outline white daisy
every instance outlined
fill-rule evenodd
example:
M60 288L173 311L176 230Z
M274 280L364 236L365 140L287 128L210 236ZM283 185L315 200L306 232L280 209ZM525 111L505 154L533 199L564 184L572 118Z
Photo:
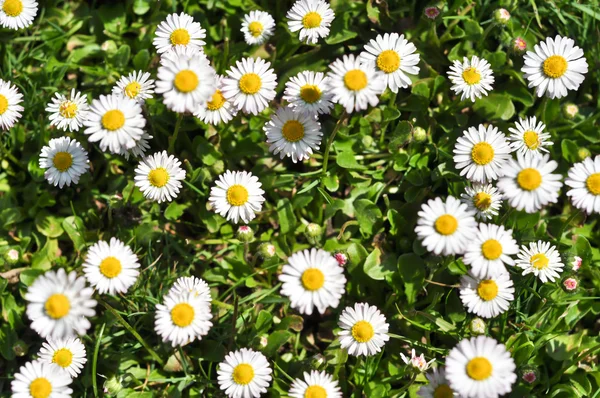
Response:
M582 162L576 163L569 169L568 176L565 182L566 185L572 188L567 192L567 196L571 197L571 201L576 208L586 211L588 214L600 212L600 154L593 159L589 157Z
M486 276L479 278L472 274L468 274L461 277L460 296L462 302L469 312L484 318L493 318L507 311L514 298L515 289L508 273L504 272L494 276Z
M0 0L0 26L14 30L23 29L31 25L37 14L38 9L38 5L37 1L31 0Z
M437 255L444 254L442 255L462 254L466 248L467 244L477 235L477 224L474 217L474 212L469 210L465 204L452 196L448 196L445 202L439 197L429 200L427 204L423 204L418 214L417 226L415 230L419 238L428 251L435 253Z
M68 137L57 138L51 139L48 145L42 148L39 161L40 168L46 169L44 176L49 183L62 189L64 185L70 186L72 184L77 184L81 175L89 169L88 155L79 142Z
M280 154L280 158L291 157L294 163L308 159L315 149L318 150L321 143L322 132L320 123L316 120L314 116L306 113L296 113L290 108L279 108L271 117L270 121L263 126L267 137L267 143L270 144L269 149L275 155Z
M565 97L569 90L577 90L585 78L584 74L588 72L588 65L582 49L576 46L574 40L557 35L554 39L549 37L534 46L534 51L528 51L524 56L524 65L521 70L529 82L528 87L535 87L536 94L540 97L544 95L552 99Z
M328 78L321 72L304 71L291 78L286 84L283 99L289 102L289 106L296 112L308 113L313 115L320 114L329 114L333 106L332 99L332 95L327 87Z
M499 192L498 189L491 184L474 183L472 187L465 187L465 193L461 193L461 201L466 204L470 210L475 211L475 216L480 219L490 219L494 216L497 216L502 203L502 196Z
M160 63L157 74L156 92L164 95L163 103L171 110L180 113L197 111L198 107L203 106L209 101L217 88L217 77L216 73L203 53L188 50L178 45L174 50L162 57Z
M244 223L248 223L255 218L255 213L261 211L264 200L264 191L260 189L261 185L257 177L246 171L240 172L233 172L228 170L215 181L216 186L212 187L210 193L209 202L215 212L237 224L241 218Z
M144 132L133 148L127 149L122 147L119 154L124 156L127 161L130 156L141 157L145 156L146 151L150 148L149 140L153 138L153 136L145 132Z
M146 99L152 98L154 93L155 83L154 79L150 79L150 73L141 71L135 71L126 76L122 76L112 90L113 94L127 96L127 97L135 100L140 103L144 103Z
M505 265L514 265L515 263L511 256L516 255L519 250L516 240L513 238L511 229L505 230L503 226L499 225L480 223L479 230L475 237L471 239L466 248L466 252L463 259L464 263L471 266L471 272L476 276L482 278L486 276L493 276L507 272Z
M453 84L451 88L456 94L461 94L461 100L469 99L474 102L476 98L481 98L488 95L488 91L492 91L494 80L493 72L489 63L485 59L473 56L470 60L465 56L462 63L456 59L448 72L448 76Z
M332 376L323 371L312 370L310 373L306 372L303 372L304 379L296 378L293 382L288 393L289 397L294 398L342 398L343 396L337 381L333 380Z
M332 101L341 104L349 114L354 110L358 111L367 109L369 104L375 107L379 101L378 96L383 93L386 87L386 80L384 75L380 72L376 71L374 67L361 63L360 59L352 55L344 55L342 59L338 59L329 66L330 70L328 73L327 89L333 96Z
M182 46L195 48L201 51L206 42L203 40L206 36L206 30L201 27L200 23L194 21L193 17L182 12L180 15L172 14L168 15L165 21L161 22L156 31L156 36L153 41L153 44L156 48L158 53L161 54L170 51L177 46Z
M355 303L354 307L346 307L340 316L338 324L342 330L338 332L341 348L348 349L348 354L358 356L362 355L369 356L377 354L389 339L388 330L390 325L386 322L386 318L377 308L366 303Z
M429 383L430 384L421 386L417 393L420 397L427 398L455 398L454 391L450 387L446 378L445 370L443 369L434 368L433 371L426 374L426 377Z
M136 281L138 277L140 264L137 257L130 248L118 239L114 237L110 239L110 243L103 241L99 241L89 248L86 258L83 264L83 270L88 281L91 285L97 289L99 294L107 294L125 293Z
M142 114L142 109L139 103L134 100L124 96L110 95L108 96L100 95L99 99L93 99L88 117L83 124L87 127L84 133L89 136L88 140L91 142L99 142L101 150L105 152L108 150L114 154L119 154L123 148L128 149L134 148L144 132L146 121Z
M326 38L329 34L330 30L329 28L335 17L335 15L329 4L323 0L299 0L294 3L292 7L288 12L286 16L288 20L288 25L291 32L300 31L299 36L299 40L308 43L316 44L319 38Z
M272 378L271 374L272 370L269 365L267 358L262 353L246 348L239 350L230 352L219 365L218 372L218 383L220 388L228 397L239 398L256 398L266 392Z
M457 346L452 349L446 358L446 377L452 389L462 397L469 398L496 398L511 391L511 387L517 379L515 372L516 366L505 346L492 338L484 336L480 336L467 339L463 339Z
M408 42L403 35L385 33L383 36L379 35L363 47L365 51L361 52L360 57L361 61L375 68L384 74L387 86L392 92L397 93L399 88L405 88L411 85L413 81L406 75L418 75L420 69L417 65L420 60L420 56L416 52L416 48L413 43Z
M549 203L556 203L558 199L560 189L562 185L562 176L558 174L551 174L558 166L557 162L549 160L549 154L527 159L521 155L517 153L517 161L511 159L504 168L504 177L500 178L497 185L511 206L519 210L524 210L528 213L533 213L538 211Z
M246 113L257 114L265 109L270 101L274 99L276 95L275 89L277 84L277 77L269 62L265 62L263 59L244 58L236 62L236 66L232 66L227 72L228 77L224 78L222 91L225 98L234 104L236 108Z
M87 361L86 354L86 350L84 345L79 338L73 336L72 338L55 340L51 339L43 343L38 355L41 361L50 364L56 364L67 372L72 378L76 378L80 373Z
M282 283L281 294L289 298L291 302L291 307L297 309L302 314L311 315L315 307L322 315L328 307L336 308L345 290L346 279L344 275L344 270L330 253L321 249L312 248L308 250L299 251L291 255L287 260L288 264L283 266L279 279Z
M482 183L490 180L494 180L503 175L503 167L511 156L510 154L512 150L504 134L495 127L491 125L485 126L481 124L477 127L470 127L463 132L463 136L458 138L453 151L455 156L453 157L457 169L461 170L460 175L472 181Z
M84 277L78 277L76 272L72 271L68 274L61 268L56 271L49 271L38 277L28 289L25 298L29 303L27 307L27 314L32 322L31 326L41 337L57 339L71 337L76 334L83 335L91 325L88 318L94 316L97 302L91 298L94 292L91 287L86 287Z
M522 245L516 261L516 266L524 270L522 275L526 275L532 273L544 283L549 281L553 282L560 277L560 273L562 273L564 265L562 262L560 255L556 247L547 242L540 241L534 242L530 242L529 247Z
M12 398L70 398L73 391L69 386L72 382L72 380L68 373L61 370L58 366L37 360L36 361L28 362L23 366L20 367L19 372L14 374L14 378L11 383Z
M0 79L0 129L5 130L9 130L21 117L24 108L19 105L22 101L23 95L19 92L17 87L9 82Z
M254 10L244 16L242 24L241 31L244 35L246 43L250 45L260 45L267 41L273 34L275 26L275 22L272 16L268 12Z
M217 87L211 97L204 106L199 106L194 113L195 116L204 122L209 124L216 125L223 123L228 123L237 114L238 110L231 102L224 97L222 90L224 77L217 75Z
M83 122L87 120L89 107L86 96L84 96L79 92L74 89L72 89L69 97L62 94L56 93L55 96L47 106L46 111L50 113L49 119L51 126L56 126L57 128L62 130L77 131L83 126Z
M209 287L207 283L202 279L196 277L190 276L192 277L182 277L178 278L169 291L169 294L180 294L191 293L195 298L199 300L204 301L208 304L210 304L212 300Z
M211 320L212 316L210 306L204 301L195 296L193 292L178 294L167 294L164 298L163 304L156 304L155 330L161 337L163 342L170 341L173 347L185 345L192 342L197 339L200 340L207 334L212 326Z
M515 123L515 128L509 128L509 130L512 134L507 138L511 141L510 145L514 151L522 154L526 157L531 157L536 156L543 152L547 153L549 151L544 147L553 145L553 142L547 140L552 136L548 133L544 132L546 125L540 121L538 122L535 116L524 119L521 119Z
M181 180L184 180L186 176L186 171L181 168L181 162L172 155L168 155L167 151L162 151L146 157L140 162L135 170L135 184L142 192L146 198L161 203L167 201L169 202L176 198L182 186Z

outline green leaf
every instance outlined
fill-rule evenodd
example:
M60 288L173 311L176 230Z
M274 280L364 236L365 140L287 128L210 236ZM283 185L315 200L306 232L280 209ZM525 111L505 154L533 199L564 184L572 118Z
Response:
M286 234L295 230L297 222L296 218L293 211L293 208L288 198L282 198L277 203L277 212L280 229L282 234Z
M69 216L62 221L62 226L73 243L76 250L79 251L84 250L86 242L84 237L85 229L84 222L80 217L76 216Z
M146 70L149 64L150 60L150 54L148 50L147 49L143 49L136 54L133 59L133 64L135 68L135 69L142 70Z
M365 169L365 166L360 165L356 160L354 153L348 152L340 152L336 158L336 162L340 167L348 169Z
M354 202L355 214L357 220L361 231L365 236L370 236L379 230L383 220L381 210L371 201L367 199L359 199Z
M491 94L476 101L473 109L483 117L488 119L497 120L495 119L507 120L511 119L515 113L515 108L509 96L495 93L491 93Z
M375 248L369 255L366 259L363 268L364 272L370 277L375 280L384 280L386 276L394 272L396 268L395 266L396 262L395 256L391 255L382 255L382 254L379 248Z
M267 331L271 326L273 317L270 312L263 310L261 310L258 315L255 323L254 327L258 334L259 333L263 333Z
M143 15L149 11L151 7L150 2L149 0L134 0L133 6L133 10L135 14L139 15ZM142 68L141 68L135 67L139 69L144 69Z
M112 4L104 4L98 9L97 13L103 23L105 29L110 32L114 33L118 33L125 28L126 18L126 13L122 2Z
M52 263L58 256L59 252L58 241L55 239L47 239L46 243L43 248L33 255L31 264L34 269L48 270L52 267Z
M114 56L113 59L114 64L118 67L125 67L129 62L130 57L131 53L131 49L129 45L123 44L118 50Z
M171 202L167 207L164 213L165 218L169 220L174 221L178 219L182 216L184 212L189 206L189 204L179 204L175 202Z
M51 238L56 238L60 236L65 232L62 226L62 221L63 220L51 215L47 212L43 211L38 214L35 219L35 223L37 230L45 236Z
M561 143L561 148L562 156L567 162L571 163L575 163L579 161L579 157L578 153L579 149L577 144L573 141L569 139L563 139Z
M23 271L22 271L19 276L19 280L25 285L27 286L31 286L37 277L43 273L45 272L39 269L27 269Z
M421 258L413 253L402 254L398 259L398 268L401 277L404 283L404 291L410 305L414 304L418 293L424 285L425 273L425 263Z
M293 334L286 330L279 330L274 332L269 336L267 340L267 344L263 351L267 356L273 356L281 346L282 346L291 338Z

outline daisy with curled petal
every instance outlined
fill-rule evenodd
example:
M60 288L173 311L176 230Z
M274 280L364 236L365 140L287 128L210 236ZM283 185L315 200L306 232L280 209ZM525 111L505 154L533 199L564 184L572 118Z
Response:
M200 340L207 334L212 326L211 320L212 316L210 306L204 301L197 298L193 292L177 294L169 293L164 298L163 304L156 304L155 330L161 337L163 342L170 341L173 347L186 345L197 339Z
M233 172L228 170L215 181L216 186L212 187L210 194L209 201L214 211L224 217L236 224L241 220L245 223L248 223L255 218L255 213L261 211L264 200L264 191L260 188L261 184L256 176L249 172Z
M421 386L417 393L420 397L427 398L451 398L455 397L454 391L450 387L446 378L446 374L444 369L434 368L432 371L426 374L426 377L429 383L430 384Z
M149 140L153 138L153 136L145 132L144 132L133 148L127 149L122 147L119 154L124 156L127 161L130 156L139 157L144 157L146 152L150 147Z
M210 290L208 284L202 279L196 277L190 276L192 277L182 277L178 278L169 291L169 294L180 294L191 293L195 298L205 302L210 305L212 299L210 294Z
M513 149L513 151L520 153L527 157L537 156L542 152L549 152L544 146L550 146L554 143L548 140L551 137L549 133L544 132L546 127L544 123L540 121L538 122L535 116L524 119L521 119L515 123L515 128L509 128L509 130L512 134L507 138L511 141L510 145Z
M410 365L415 369L421 372L425 372L430 367L433 362L435 362L435 358L427 362L423 353L419 356L416 355L415 349L412 349L410 358L402 353L400 355L405 364Z
M169 202L176 198L182 186L181 180L184 180L186 176L186 171L181 168L181 162L172 155L168 155L167 151L162 151L149 156L143 159L139 164L135 170L135 184L142 192L146 198L161 203L167 201Z
M69 186L72 184L77 184L81 175L85 173L89 168L88 154L78 142L68 137L51 139L48 145L43 147L40 156L39 162L40 168L46 169L44 176L49 183L62 189L64 185Z
M386 318L377 308L366 303L357 303L352 307L346 307L340 316L338 324L342 330L338 332L341 348L348 349L348 354L358 356L362 355L369 356L377 354L389 339L388 331L390 325L386 322Z
M174 13L167 16L166 20L160 23L156 31L156 36L153 41L153 45L157 48L157 52L160 54L173 50L176 46L182 46L195 48L201 51L206 42L203 40L206 36L206 30L201 27L200 23L194 21L193 17L182 12L178 15Z
M590 156L581 162L575 164L569 169L567 178L565 184L573 189L566 191L575 207L585 211L589 214L596 213L600 213L600 155L597 155L593 160Z
M316 44L319 38L326 38L329 34L330 30L329 28L335 16L335 15L329 4L323 0L299 0L294 3L292 7L288 12L286 16L288 20L288 25L291 32L300 31L299 36L299 40L307 43Z
M478 232L475 237L471 239L466 248L466 252L463 259L464 263L471 266L471 272L476 276L482 278L486 276L493 276L507 272L505 265L514 265L515 263L512 256L518 253L519 248L515 239L513 238L511 229L505 230L503 226L499 225L480 223Z
M471 126L463 132L463 136L458 138L453 151L454 155L454 161L457 169L461 170L460 175L465 177L471 181L483 183L487 181L494 180L503 175L503 167L511 156L511 149L505 136L498 128L491 125L485 126L481 124L476 128Z
M267 143L270 144L269 150L275 155L280 154L280 158L291 157L294 163L308 159L315 149L319 149L322 135L320 123L316 120L314 116L306 113L296 113L290 108L279 108L271 117L270 121L263 126L267 137Z
M407 41L403 35L385 33L383 36L379 35L364 46L364 51L360 55L361 61L375 68L379 71L384 74L387 86L393 93L397 93L399 88L405 88L411 85L413 81L406 75L418 75L420 68L417 66L420 60L420 56L416 52L416 47L411 43Z
M453 85L451 88L456 94L461 94L461 100L469 99L474 103L476 98L481 98L488 95L488 91L492 91L494 80L493 72L489 63L485 59L473 56L470 60L465 56L462 63L456 59L447 74Z
M22 101L23 95L18 90L16 86L7 81L0 79L0 129L5 130L9 130L21 117L21 113L25 109L20 104Z
M462 302L469 312L484 318L493 318L507 311L514 298L515 289L508 273L504 272L494 276L486 276L479 278L472 274L465 275L461 276L460 296Z
M260 45L267 41L273 34L275 26L275 22L273 18L268 12L254 10L244 16L241 31L244 35L246 43L250 45Z
M227 123L232 120L235 115L237 114L238 110L230 101L225 98L222 91L223 81L224 77L217 75L217 87L211 97L204 106L199 106L193 115L206 123L216 125L223 123Z
M480 219L490 219L495 216L497 216L502 203L502 196L499 192L498 189L491 184L474 183L472 187L465 187L465 193L461 193L461 201L466 204L470 210L475 211L475 216Z
M67 372L72 378L76 378L80 373L87 361L86 354L86 350L84 345L79 338L75 337L66 339L57 339L59 340L49 339L45 342L44 342L38 354L40 361L50 364L55 364Z
M14 374L14 378L11 383L12 398L70 398L73 391L69 386L72 382L72 380L68 373L61 370L58 366L37 360L36 361L28 362L20 368L18 372Z
M286 84L283 99L289 102L289 106L296 112L314 114L329 114L333 106L332 99L332 95L327 87L328 78L321 72L304 71L291 78Z
M140 103L144 103L146 99L152 98L154 93L155 83L154 79L150 79L150 73L141 71L135 71L126 76L122 76L112 90L113 94L122 95L135 100Z
M38 3L34 0L0 0L0 26L14 30L23 29L31 25L37 14L38 8Z
M272 380L272 370L267 359L262 353L246 348L239 350L230 352L219 365L218 372L218 383L220 388L228 397L237 398L258 398L262 394L267 392L267 388Z
M232 102L237 109L249 114L256 115L267 107L269 102L274 99L276 95L277 77L269 62L267 62L260 58L244 58L239 61L226 72L228 77L223 80L223 86L222 91L224 96L228 101Z
M323 371L312 370L309 374L308 372L303 372L304 379L296 378L293 382L288 393L289 397L294 398L342 398L343 396L341 390L337 381L333 380L332 376Z
M50 124L62 130L77 131L83 126L83 122L87 120L89 107L86 96L82 96L82 94L74 89L72 89L69 98L62 94L56 93L55 96L47 106L46 111L50 113Z
M528 51L524 56L524 65L521 70L524 74L525 79L529 81L528 87L535 87L535 91L538 97L545 95L551 99L564 97L568 94L568 90L576 91L583 82L588 71L588 65L582 49L576 46L572 39L558 35L553 39L549 37L534 46L534 51Z
M564 265L561 259L560 254L556 248L548 242L539 241L531 242L528 247L524 245L521 248L515 265L523 270L522 276L532 273L542 281L542 283L553 282L560 277L560 273L562 273Z

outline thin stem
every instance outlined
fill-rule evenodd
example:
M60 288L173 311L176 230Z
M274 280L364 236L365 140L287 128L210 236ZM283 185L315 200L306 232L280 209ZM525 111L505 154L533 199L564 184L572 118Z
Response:
M97 380L97 363L99 348L103 335L106 323L103 323L100 329L99 335L98 335L94 350L93 356L92 367L92 385L95 398L98 397Z
M343 122L347 117L347 113L345 109L335 126L326 144L325 151L323 156L323 160L321 176L321 182L320 186L322 190L324 186L324 178L326 177L330 151L332 144L337 133Z
M168 153L173 155L175 143L177 139L182 121L183 119L183 115L181 112L178 116L173 134L169 139Z

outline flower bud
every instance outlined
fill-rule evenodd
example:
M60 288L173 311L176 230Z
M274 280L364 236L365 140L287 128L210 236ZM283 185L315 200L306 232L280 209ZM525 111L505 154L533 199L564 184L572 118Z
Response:
M472 334L476 335L480 335L485 334L486 330L486 325L484 320L480 318L476 317L477 318L472 319L469 325L469 328Z
M237 233L237 237L240 241L245 242L250 242L253 240L254 236L254 232L249 226L245 225L239 227Z
M422 142L426 141L427 137L427 131L423 128L419 126L418 126L413 129L413 138L415 142Z
M572 103L567 103L562 106L562 113L565 118L570 120L575 118L578 114L579 110L578 106Z
M512 45L512 49L515 53L519 54L523 54L526 50L527 48L527 44L523 37L517 37L513 40Z
M500 9L495 10L494 15L493 13L494 19L497 23L502 25L506 25L510 19L511 15L510 14L507 10L503 8L498 8Z
M312 357L311 363L312 367L317 368L321 367L326 361L326 358L321 354L316 354L316 355Z
M321 237L323 231L320 225L313 223L309 223L306 227L305 233L308 238L317 239Z
M16 356L21 357L25 356L28 352L29 347L28 346L23 340L17 340L13 346L13 350Z
M123 388L123 386L119 378L115 376L112 376L107 379L106 380L103 385L103 389L105 394L117 395Z
M336 260L341 267L342 265L342 267L346 265L348 261L348 257L346 253L342 251L338 251L333 254L333 256Z
M20 262L21 257L20 253L18 250L14 249L10 249L4 253L4 258L7 263L11 265L15 265Z
M578 271L581 266L582 262L582 258L578 256L574 256L574 258L572 262L571 261L572 270L576 272Z
M439 15L440 14L440 10L438 7L432 6L430 7L426 7L424 11L424 15L431 20L435 20Z
M270 259L274 257L276 253L276 248L273 244L266 242L260 245L258 249L259 255L265 259Z
M519 372L521 378L525 383L529 384L533 384L537 381L538 377L538 373L536 368L529 365L522 367Z
M591 153L588 148L582 147L578 149L578 156L581 161L591 156Z
M561 283L563 290L568 293L575 293L577 290L579 286L579 280L574 276L570 276L563 278L563 279Z

